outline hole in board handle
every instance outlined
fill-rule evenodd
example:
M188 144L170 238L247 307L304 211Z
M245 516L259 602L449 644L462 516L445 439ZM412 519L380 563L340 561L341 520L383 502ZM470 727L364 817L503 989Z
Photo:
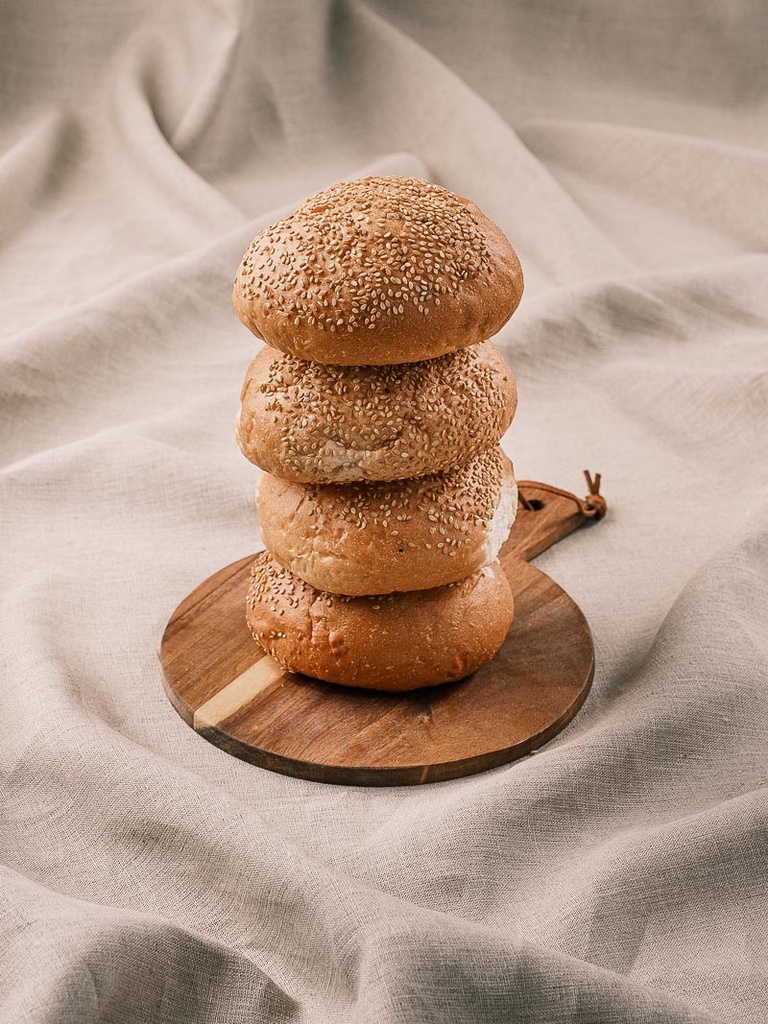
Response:
M539 511L544 507L544 503L539 499L535 498L529 499L520 494L519 499L520 504L525 510L534 511Z

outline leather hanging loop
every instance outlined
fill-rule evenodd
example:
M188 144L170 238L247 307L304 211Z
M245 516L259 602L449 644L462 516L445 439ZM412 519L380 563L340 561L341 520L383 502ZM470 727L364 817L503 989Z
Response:
M593 479L588 469L583 471L588 486L589 494L579 503L584 516L591 519L598 520L604 517L607 511L607 503L604 497L600 493L601 477L601 473L596 473Z

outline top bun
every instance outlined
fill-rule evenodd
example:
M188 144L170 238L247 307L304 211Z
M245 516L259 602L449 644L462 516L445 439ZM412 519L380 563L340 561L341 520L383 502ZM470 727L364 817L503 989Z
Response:
M431 359L484 340L498 332L516 309L523 291L522 271L516 253L500 228L467 199L425 180L388 176L341 182L311 197L292 214L261 231L246 251L234 283L233 305L241 321L268 345L302 359L339 365L386 365Z

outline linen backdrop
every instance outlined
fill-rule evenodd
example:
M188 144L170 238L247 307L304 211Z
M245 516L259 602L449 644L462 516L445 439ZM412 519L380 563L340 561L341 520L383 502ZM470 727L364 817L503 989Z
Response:
M759 0L415 2L389 0L6 1L0 9L0 444L2 455L0 1020L5 1024L325 1022L764 1022L768 1016L766 965L766 709L768 573L768 8ZM258 344L230 312L230 279L251 236L327 182L371 172L426 176L470 197L501 224L520 253L528 284L521 308L497 339L520 384L520 412L503 443L521 476L583 492L582 467L602 472L611 514L543 555L538 563L581 603L596 637L597 669L592 696L567 730L533 757L472 778L427 787L369 790L296 781L239 762L196 736L163 696L157 646L170 611L203 577L260 546L252 497L258 472L236 451L232 428L241 380Z

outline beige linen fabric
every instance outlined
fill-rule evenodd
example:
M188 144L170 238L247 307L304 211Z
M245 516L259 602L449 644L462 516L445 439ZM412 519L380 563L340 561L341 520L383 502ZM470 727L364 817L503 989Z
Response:
M0 515L2 528L0 742L0 1020L5 1024L160 1024L480 1022L764 1022L766 1018L766 690L768 686L768 213L767 9L762 3L487 0L472 3L188 0L56 3L9 0L0 11ZM611 516L550 550L538 562L581 603L594 631L598 663L593 692L574 724L535 756L483 775L424 788L365 790L295 781L239 762L194 735L164 699L156 648L176 603L209 573L259 547L252 497L257 472L236 451L232 426L241 381L257 344L230 312L230 283L242 251L257 229L332 180L373 171L427 176L471 197L508 231L527 271L526 297L498 340L520 383L520 411L504 443L520 475L582 491L581 468L602 471Z

